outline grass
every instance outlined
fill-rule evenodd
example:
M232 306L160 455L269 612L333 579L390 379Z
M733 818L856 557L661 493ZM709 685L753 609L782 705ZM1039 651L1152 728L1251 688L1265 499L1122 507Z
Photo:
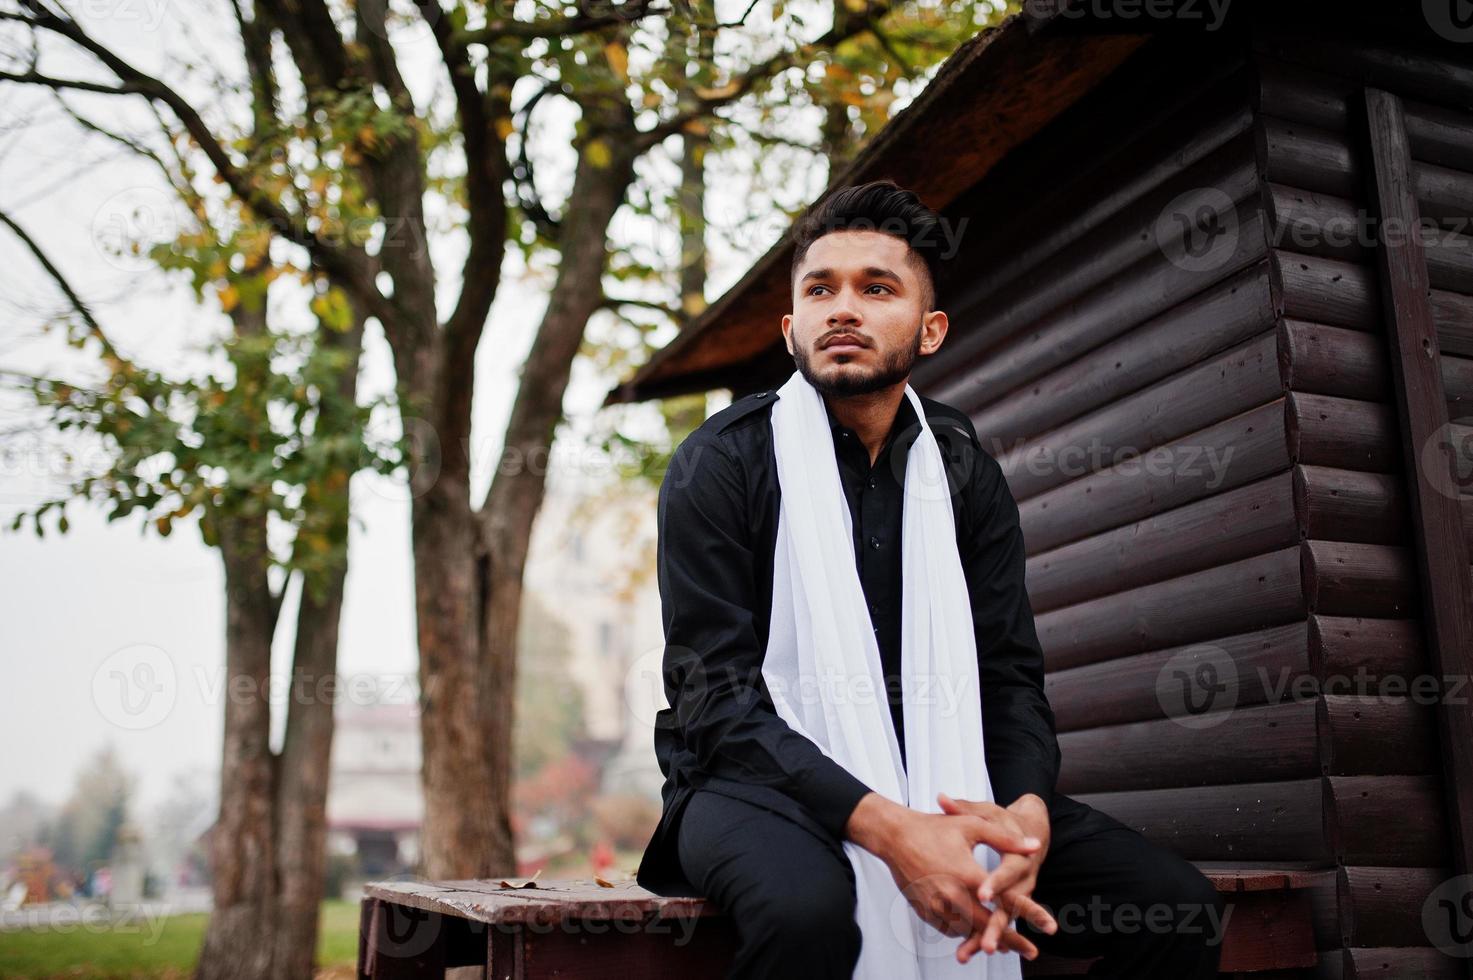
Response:
M33 980L187 980L193 970L204 935L206 914L186 914L150 921L123 922L109 926L98 923L74 921L65 925L0 932L0 977ZM321 915L318 955L322 975L351 977L356 957L358 906L351 902L336 900L324 902Z

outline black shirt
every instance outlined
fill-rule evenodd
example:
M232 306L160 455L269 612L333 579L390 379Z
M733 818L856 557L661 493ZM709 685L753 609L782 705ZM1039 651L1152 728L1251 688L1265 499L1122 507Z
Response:
M665 780L664 811L639 872L639 884L661 892L673 865L670 831L691 791L703 786L743 797L814 822L841 841L848 817L870 788L778 717L761 674L771 608L773 565L780 497L771 437L770 411L775 391L744 397L704 422L674 453L659 494L657 567L666 639L662 673L668 706L655 719L655 749ZM966 414L924 397L921 404L942 449L952 487L958 547L971 601L981 681L985 752L996 803L1005 806L1030 791L1050 803L1060 764L1054 718L1043 691L1043 660L1025 587L1025 549L1016 504L996 460L983 449ZM899 675L900 588L899 537L905 457L919 427L906 399L885 448L873 467L859 438L834 424L835 449L854 527L856 560L887 675ZM899 735L903 716L897 699L890 709Z
M900 687L900 646L902 578L901 541L903 486L908 449L920 431L915 426L916 414L908 399L902 400L893 425L873 464L861 439L828 412L841 484L850 509L856 565L878 645L890 709L902 759L905 755L903 704Z

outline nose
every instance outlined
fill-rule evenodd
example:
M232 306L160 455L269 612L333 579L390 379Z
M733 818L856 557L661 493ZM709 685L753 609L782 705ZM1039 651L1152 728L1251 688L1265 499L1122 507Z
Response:
M849 286L844 286L835 295L826 320L827 325L831 328L841 326L848 326L857 325L860 321L853 298L854 294Z

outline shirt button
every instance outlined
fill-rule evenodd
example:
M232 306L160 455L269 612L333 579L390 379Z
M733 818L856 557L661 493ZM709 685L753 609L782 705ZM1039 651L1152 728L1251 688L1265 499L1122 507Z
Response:
M868 482L868 487L871 489L875 489L877 485L876 479L872 477Z
M869 540L870 548L877 550L882 546L879 538L872 536Z

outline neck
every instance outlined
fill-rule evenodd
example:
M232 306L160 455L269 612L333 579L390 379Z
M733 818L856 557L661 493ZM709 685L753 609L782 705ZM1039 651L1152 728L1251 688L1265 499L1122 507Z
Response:
M900 403L904 396L906 382L902 381L892 386L861 395L842 397L823 395L825 401L838 421L854 431L868 452L871 464L875 461L894 423Z

